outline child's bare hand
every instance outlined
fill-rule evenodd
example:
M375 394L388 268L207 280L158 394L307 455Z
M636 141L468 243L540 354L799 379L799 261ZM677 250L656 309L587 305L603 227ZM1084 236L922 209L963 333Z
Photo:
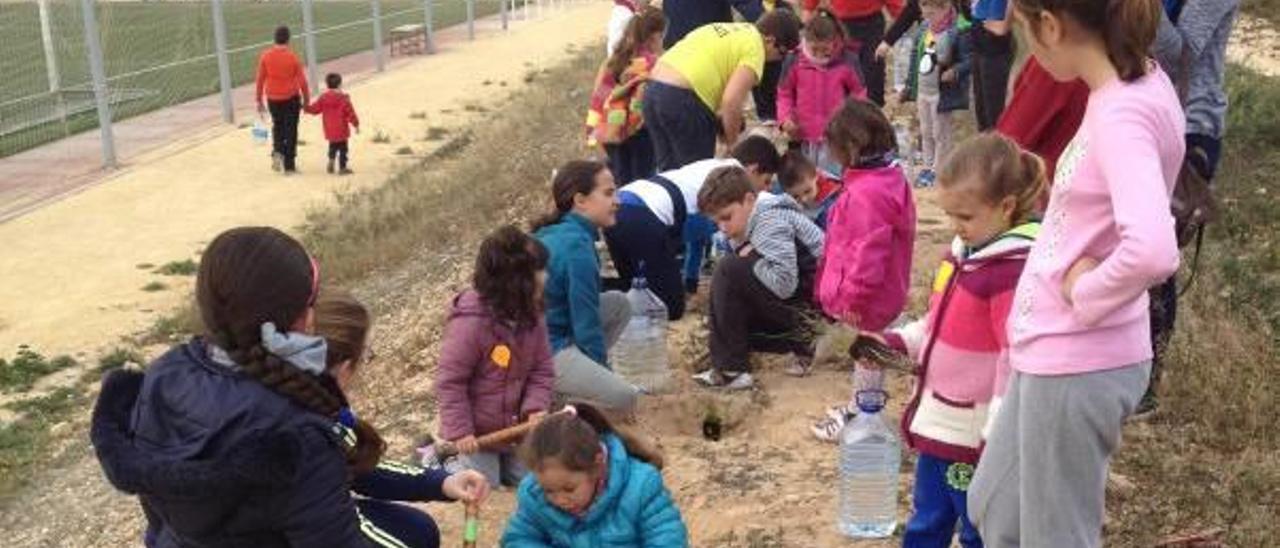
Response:
M1073 291L1079 277L1097 268L1100 262L1088 256L1084 256L1076 260L1068 271L1064 279L1062 286L1063 297L1069 304L1073 304Z
M544 411L536 411L528 414L526 421L532 424L537 424L548 414Z
M787 120L781 124L780 129L788 136L793 138L797 137L798 130L798 126L795 122L791 120Z
M453 444L461 454L473 454L479 452L479 446L476 438L473 434L454 441Z
M954 83L957 79L957 75L954 69L948 69L943 71L940 77L941 81L949 83Z
M490 486L487 479L481 474L473 470L465 470L447 477L442 487L444 494L451 499L480 505L489 496Z
M747 258L754 249L749 243L741 248L738 253L739 257Z

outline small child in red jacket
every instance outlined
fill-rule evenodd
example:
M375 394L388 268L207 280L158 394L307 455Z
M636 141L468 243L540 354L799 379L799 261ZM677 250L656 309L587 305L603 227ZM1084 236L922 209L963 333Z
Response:
M322 115L325 138L329 142L327 172L331 174L335 172L335 158L337 161L339 174L348 175L354 173L348 167L350 128L355 128L356 133L359 134L359 121L349 96L341 91L342 77L336 73L331 73L326 76L326 83L328 90L315 101L305 107L306 113Z

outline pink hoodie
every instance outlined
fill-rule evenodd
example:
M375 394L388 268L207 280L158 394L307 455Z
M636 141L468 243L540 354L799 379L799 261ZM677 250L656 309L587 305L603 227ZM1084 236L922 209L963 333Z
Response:
M839 320L853 319L860 330L883 331L904 309L909 289L916 220L916 212L910 186L900 166L895 163L884 167L862 169L850 168L844 172L842 193L829 211L825 244L816 284L816 299L825 313Z
M1115 81L1091 92L1081 128L1059 160L1041 237L1036 242L1018 286L1010 324L1011 360L1014 370L1036 375L1065 375L1095 372L1143 362L1152 358L1147 290L1175 273L1180 262L1169 201L1185 150L1183 112L1170 80L1153 63L1151 73L1133 82ZM1101 262L1096 268L1078 277L1069 302L1063 294L1063 282L1072 265L1085 256Z
M866 91L855 69L856 60L847 58L853 55L851 51L841 48L825 65L819 66L812 60L806 43L801 52L794 55L792 63L778 87L777 102L778 121L793 121L799 126L800 140L811 143L822 142L825 128L831 117L848 97L866 99Z

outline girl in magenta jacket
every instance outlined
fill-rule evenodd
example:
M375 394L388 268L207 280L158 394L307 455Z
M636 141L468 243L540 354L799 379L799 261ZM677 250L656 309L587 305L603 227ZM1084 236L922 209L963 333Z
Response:
M505 226L489 236L481 245L476 263L472 289L463 292L454 299L443 341L436 373L436 388L441 420L441 437L458 445L467 466L484 474L491 484L515 486L525 473L510 448L480 452L476 437L530 420L540 420L550 404L555 374L548 334L541 303L548 253L542 244L513 226Z
M857 72L856 63L852 51L846 50L840 25L829 12L821 11L804 28L801 50L790 55L783 70L784 76L778 87L778 119L783 130L813 163L833 175L838 175L840 169L833 169L824 145L824 131L831 118L847 98L866 99L866 91Z
M817 282L817 300L826 315L864 330L879 331L888 326L904 309L909 288L916 216L912 193L906 177L894 156L896 134L879 108L867 101L850 100L837 112L826 131L829 148L844 167L842 194L829 213L825 247Z
M864 331L883 331L904 309L909 288L915 232L916 213L910 185L895 157L895 132L880 108L866 101L849 100L834 116L825 133L829 148L838 161L845 166L841 194L828 213L824 251L816 281L816 300L826 315ZM828 411L829 418L812 426L812 433L823 441L834 441L850 407L840 404Z

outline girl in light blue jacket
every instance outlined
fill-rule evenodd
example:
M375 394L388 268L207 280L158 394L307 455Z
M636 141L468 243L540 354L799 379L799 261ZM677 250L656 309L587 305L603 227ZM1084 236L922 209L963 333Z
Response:
M575 413L559 413L547 416L531 433L521 448L521 458L532 474L524 478L518 490L518 507L508 524L501 544L507 548L628 546L675 548L688 546L686 527L663 482L657 466L661 466L661 454L625 433L616 432L598 410L579 404Z

